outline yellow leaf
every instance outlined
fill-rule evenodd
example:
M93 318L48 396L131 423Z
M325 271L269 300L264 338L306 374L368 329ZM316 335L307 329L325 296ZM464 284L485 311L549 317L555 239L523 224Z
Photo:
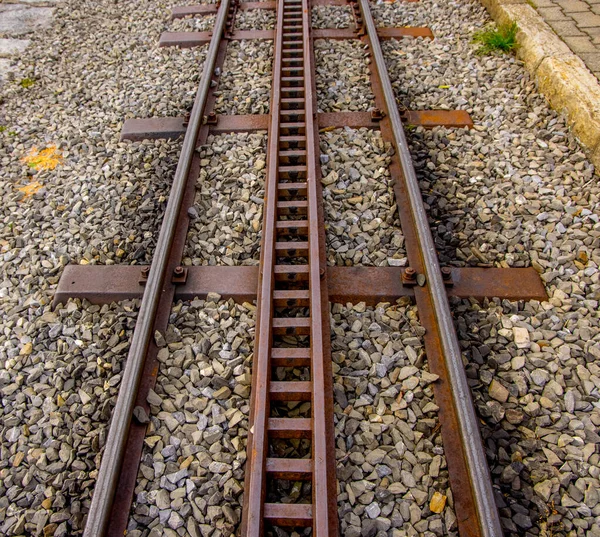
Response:
M28 155L21 160L30 167L39 170L54 170L63 160L61 153L57 148L56 145L52 145L38 152L37 147L32 147Z
M444 508L446 503L447 497L436 491L432 497L430 504L430 510L435 513L441 513Z
M41 183L37 182L33 182L21 187L17 188L17 190L22 192L25 194L25 198L27 198L33 195L39 191L42 187L43 186Z
M438 88L441 89L448 89L451 87L448 85L439 85Z

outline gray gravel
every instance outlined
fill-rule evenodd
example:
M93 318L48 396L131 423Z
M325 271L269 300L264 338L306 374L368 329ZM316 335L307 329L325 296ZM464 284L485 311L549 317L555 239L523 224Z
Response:
M78 263L119 263L146 262L150 260L168 190L177 159L179 142L156 141L139 143L119 142L122 121L129 117L181 115L191 106L198 78L189 74L200 72L206 48L181 50L156 48L160 33L170 25L167 3L132 2L128 7L136 17L123 17L122 6L107 2L67 2L57 9L55 29L35 34L25 56L17 66L34 84L26 89L16 80L1 87L3 103L0 113L0 156L5 180L0 185L3 207L0 219L12 257L25 256L24 247L33 248L50 267L37 269L53 277L61 266L60 257ZM55 170L37 172L20 162L34 146L40 149L57 144L64 160ZM26 198L18 188L33 185L39 188L34 196ZM49 283L33 274L43 289Z
M136 309L95 309L73 303L52 317L47 306L62 267L68 262L101 263L149 261L176 160L179 142L119 143L118 137L123 118L183 114L191 104L205 48L182 50L157 49L160 32L174 29L167 10L179 1L133 2L127 6L136 17L123 17L122 6L108 1L76 3L68 0L57 11L53 30L34 34L26 59L16 67L34 83L27 89L15 81L2 87L0 159L3 168L0 252L3 260L1 281L0 379L4 417L0 453L0 534L35 534L49 525L56 535L78 535L94 478L93 466L108 415ZM461 108L472 112L477 130L410 129L411 148L443 263L463 265L534 266L546 281L551 299L542 303L452 301L478 411L507 534L515 537L600 535L598 403L600 345L598 253L599 191L593 169L559 117L548 109L518 61L507 56L478 56L470 35L489 21L478 2L425 0L378 8L378 21L394 25L432 26L437 40L385 41L384 47L398 99L411 108ZM435 417L420 351L414 308L348 310L334 305L336 376L336 417L342 488L340 507L344 536L380 530L397 537L411 524L415 533L440 535L454 527L439 436L431 433ZM169 506L158 510L158 494L138 498L135 524L160 523L170 536L186 510L200 509L197 523L229 532L239 520L239 488L223 500L203 481L227 464L242 478L238 450L217 441L214 454L202 436L197 444L212 456L207 473L197 456L196 476L203 483L189 493L183 478L185 497L169 491ZM319 58L319 108L329 111L348 110L348 99L359 98L359 111L372 106L362 45L317 42ZM261 113L268 111L271 42L231 44L231 78L222 86L220 112ZM326 178L336 163L338 194L328 185L326 202L337 220L362 216L348 198L363 183L352 179L347 155L363 136L337 131L323 134ZM156 481L155 459L167 445L175 448L168 475L177 474L193 446L178 433L194 423L175 426L176 435L164 434L171 420L153 416L159 441L146 454L148 491ZM190 333L175 339L162 385L180 386L188 345L200 370L194 346L201 305L190 306L177 328ZM34 173L19 160L35 145L41 148L57 143L65 161L54 170ZM264 148L260 141L251 155L224 155L245 187L261 199L260 174L248 171ZM415 365L408 377L419 381L400 398L382 394L398 385L389 380L396 370ZM240 305L229 319L220 315L214 343L234 342ZM449 497L442 516L427 512L434 489ZM239 222L250 203L215 199L215 207L235 206L233 222ZM168 407L189 388L161 394L160 412L177 413ZM255 241L233 263L256 263L258 234ZM210 357L209 385L220 382L219 358ZM31 198L15 188L38 182L42 188ZM36 411L42 409L42 419L62 421L40 429ZM382 157L386 150L371 142L367 153ZM339 55L351 46L353 59L342 66ZM394 362L384 369L388 336ZM255 63L260 72L252 79L243 70ZM108 363L107 343L121 349ZM196 252L186 262L211 263ZM391 210L391 200L375 208L383 214ZM397 458L399 439L407 447L402 459ZM236 148L236 143L224 136L222 148ZM330 263L347 263L338 251ZM390 262L362 257L360 263ZM229 199L242 192L232 184ZM243 438L243 419L235 434ZM160 511L169 511L169 517L161 522ZM390 192L387 184L377 202Z
M236 30L271 30L275 28L276 22L276 15L275 10L259 9L255 9L253 10L238 10L236 15L235 26Z
M200 72L206 47L181 51L156 48L160 33L169 29L169 7L180 2L130 2L126 8L136 16L123 16L123 6L110 1L67 2L56 8L54 27L31 35L30 46L15 68L33 84L25 88L19 78L0 87L0 163L3 173L0 189L3 201L0 217L0 310L0 394L2 401L0 464L0 535L80 535L92 492L109 419L132 332L137 306L129 302L105 308L72 302L52 313L49 307L54 287L66 263L136 263L149 261L177 159L179 142L156 141L131 144L118 142L122 123L125 118L183 114L192 102ZM35 146L41 149L57 145L63 159L55 169L37 172L20 161ZM17 189L26 185L38 191L30 197Z
M418 2L405 2L401 1L389 2L379 1L370 3L373 17L377 26L402 27L431 27L439 23L447 25L449 21L439 21L434 17ZM466 4L460 5L456 4L452 7L457 13L457 17L460 17L460 10L468 11L469 9ZM455 20L463 22L460 18Z
M87 512L107 431L106 426L112 411L120 383L123 364L128 350L137 312L137 304L132 302L100 307L73 301L53 311L49 307L38 304L10 307L10 299L3 298L4 320L0 340L1 447L0 452L0 535L52 535L62 537L81 534L84 518Z
M316 65L316 83L319 112L354 111L366 111L374 106L374 98L371 91L368 68L366 46L357 40L341 40L319 39L314 42Z
M268 114L272 76L273 46L273 40L234 40L229 43L223 71L219 84L215 109L217 113L228 114Z
M262 226L262 211L266 166L266 132L242 133L214 136L210 136L201 153L203 167L198 182L194 205L189 212L191 219L183 261L184 265L258 265L260 254L260 234Z
M175 535L196 537L200 535L225 536L233 535L240 521L249 409L250 373L254 336L254 305L222 301L218 295L210 295L206 301L197 299L189 303L178 303L173 307L170 324L165 337L168 345L159 352L160 370L155 391L150 393L151 415L128 530L128 537Z
M349 28L353 23L352 12L350 6L314 6L311 12L313 28Z
M472 131L438 128L428 131L418 128L410 132L411 149L443 263L458 265L534 266L546 284L550 300L544 303L495 301L478 304L467 301L453 301L461 343L468 357L467 372L481 419L493 481L503 494L499 497L502 521L509 536L554 535L600 535L600 508L596 491L600 474L597 361L600 356L600 333L597 310L600 288L598 282L598 233L600 191L592 166L568 131L563 119L549 109L520 63L510 56L478 56L470 35L490 20L477 2L440 2L428 0L410 6L415 13L413 21L428 22L436 35L435 41L416 40L390 41L383 44L400 101L411 108L458 108L470 111L477 127ZM405 15L408 5L397 4Z
M427 371L422 339L424 333L415 307L399 301L398 305L380 304L375 308L367 308L364 303L344 307L338 303L332 306L333 351L337 472L341 492L338 498L338 508L341 521L341 534L347 537L358 537L372 535L457 535L456 521L437 416L438 408L434 401L432 385L438 378ZM440 513L432 512L430 508L434 495L444 498Z
M402 266L406 265L406 254L388 166L390 162L390 147L386 147L378 130L344 128L321 133L320 142L324 207L327 226L328 264L333 265L351 265Z
M195 17L191 16L183 18L174 19L170 24L169 31L177 32L190 31L196 31L203 32L212 30L216 19L216 15L203 15L205 16Z

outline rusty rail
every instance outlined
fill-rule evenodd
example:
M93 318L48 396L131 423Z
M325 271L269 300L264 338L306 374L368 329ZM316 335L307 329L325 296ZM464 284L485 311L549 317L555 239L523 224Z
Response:
M268 168L259 277L257 333L253 377L245 500L243 508L242 535L246 537L263 537L265 523L288 527L312 527L314 537L337 536L336 488L333 437L333 411L327 289L322 213L320 206L320 171L317 157L319 148L315 117L313 56L310 37L310 6L308 0L279 0L277 6L270 127L268 137ZM310 503L277 503L267 498L275 492L275 486L269 486L269 479L302 479L312 482ZM277 458L272 442L282 438L311 438L310 452L304 458ZM275 401L310 401L310 417L280 417L272 412ZM308 370L310 380L272 381L272 370L278 367L285 369L302 368Z
M397 105L368 0L355 0L352 4L357 28L366 31L364 38L374 62L370 64L374 94L386 113L381 123L382 134L394 144L396 151L395 157L396 175L395 191L410 264L416 273L424 276L424 285L415 287L415 297L421 321L426 330L425 339L428 361L431 370L441 377L435 388L436 401L440 409L440 422L461 537L502 537L502 531L475 411L463 364L462 358L438 258Z
M129 470L122 468L129 436L133 413L142 379L149 375L144 375L148 351L154 331L164 286L173 257L173 245L176 241L180 213L189 182L197 140L202 127L204 111L211 85L216 61L220 51L222 39L227 26L231 26L230 13L230 0L221 0L206 60L190 117L174 179L142 300L115 407L113 411L108 435L84 531L84 537L104 537L112 520L111 514L121 472ZM129 511L129 503L126 507L125 521Z
M188 225L187 207L191 205L200 165L193 148L205 142L209 132L268 129L267 177L260 267L198 267L190 272L188 293L197 294L218 283L233 296L257 299L257 324L242 526L243 537L263 537L266 526L311 527L314 537L337 537L338 529L329 315L329 292L334 299L374 301L376 297L414 296L424 328L429 368L441 377L434 387L461 537L500 537L502 533L476 419L446 294L463 296L513 293L512 275L495 286L476 280L484 276L475 269L455 269L453 292L443 278L379 40L407 33L376 30L367 0L350 0L357 28L338 32L312 31L310 20L311 0L278 0L274 2L237 4L235 0L222 0L212 35L207 59L185 137L183 147L145 290L83 537L120 537L126 527L146 425L132 420L134 405L147 409L146 395L157 377L156 348L151 335L167 326L170 305L177 292L171 274L181 258ZM404 288L396 269L327 269L319 160L319 121L322 126L342 124L353 127L373 124L396 149L390 167L411 269L422 276L421 284ZM212 127L202 121L215 102L210 89L215 65L223 65L228 38L274 38L273 80L270 116L223 117ZM382 113L317 114L313 42L318 37L341 38L361 38L373 59L369 66L376 104ZM233 23L236 9L277 9L276 31L235 33ZM310 481L312 493L295 504L278 501L277 480ZM278 452L277 443L290 439L310 441L306 452L289 457ZM286 416L281 403L311 403L307 416ZM538 297L544 294L541 282L531 280L528 291L519 286L519 295ZM176 10L174 16L215 11L216 6L193 6ZM173 118L165 131L177 136L183 130L181 118ZM342 5L345 0L313 0L311 5ZM130 294L140 278L135 277L121 291ZM119 267L119 274L130 274L131 267ZM409 117L428 117L426 110ZM462 282L460 274L470 274L468 282ZM119 291L104 289L103 297ZM187 33L184 45L195 37ZM284 380L272 377L285 372ZM250 287L258 280L257 292ZM243 273L249 282L239 281ZM302 370L300 378L292 370ZM439 125L440 118L429 119ZM362 282L363 277L377 282Z

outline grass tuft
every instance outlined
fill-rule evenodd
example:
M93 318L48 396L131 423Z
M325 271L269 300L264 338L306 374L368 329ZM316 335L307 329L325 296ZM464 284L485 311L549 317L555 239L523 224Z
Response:
M29 88L33 86L35 82L35 80L31 78L23 78L19 83L20 86L24 88Z
M480 54L489 54L496 51L507 52L513 52L517 47L516 39L517 29L517 24L514 22L508 25L503 25L496 28L489 28L476 32L473 36L473 42L481 45L477 52Z

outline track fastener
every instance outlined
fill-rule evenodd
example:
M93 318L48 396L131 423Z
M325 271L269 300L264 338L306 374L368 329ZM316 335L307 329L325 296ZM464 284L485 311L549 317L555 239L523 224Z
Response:
M175 284L182 284L186 283L188 273L188 269L181 266L178 266L174 268L172 277L171 282Z
M146 266L141 269L140 274L139 284L141 285L145 285L147 281L150 271L150 267Z
M385 112L378 108L376 108L371 111L371 121L375 122L379 122L381 120L386 116Z
M442 277L443 281L446 286L452 286L454 282L453 283L452 275L452 271L451 267L442 267L441 270Z
M214 111L210 111L207 116L204 117L204 123L210 125L215 125L218 123L218 119L217 115Z
M417 283L416 281L417 275L416 270L411 267L406 267L402 272L402 276L401 276L403 284L409 286L413 286Z

